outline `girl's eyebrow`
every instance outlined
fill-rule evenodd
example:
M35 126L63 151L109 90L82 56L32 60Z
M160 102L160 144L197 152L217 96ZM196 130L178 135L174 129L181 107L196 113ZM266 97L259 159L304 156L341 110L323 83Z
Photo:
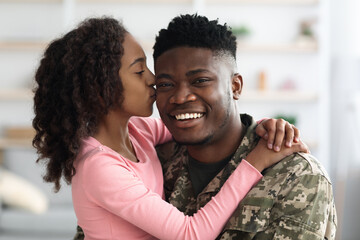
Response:
M129 65L129 68L135 64L139 62L145 62L146 61L144 57L139 57L141 58L138 58Z

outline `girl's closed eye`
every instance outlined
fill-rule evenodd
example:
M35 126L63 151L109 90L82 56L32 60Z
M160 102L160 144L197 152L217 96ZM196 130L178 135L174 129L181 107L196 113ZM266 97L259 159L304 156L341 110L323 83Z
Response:
M143 74L145 70L142 70L138 72L135 72L136 74L141 75Z

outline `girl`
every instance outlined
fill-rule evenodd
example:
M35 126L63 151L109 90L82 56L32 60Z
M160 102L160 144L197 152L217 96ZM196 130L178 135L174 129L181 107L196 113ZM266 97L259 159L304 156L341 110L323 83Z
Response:
M306 151L303 145L295 143L291 148L286 148L279 153L268 150L264 141L260 142L250 155L241 163L216 196L194 216L186 216L176 208L164 201L162 170L154 146L171 140L170 134L160 119L146 118L152 114L152 106L155 100L154 77L146 65L146 58L143 50L132 36L119 22L111 18L87 19L75 29L50 44L46 50L35 77L38 85L35 91L35 117L32 123L37 132L32 144L38 149L39 159L46 161L47 171L44 180L55 183L55 191L60 190L60 180L63 175L67 182L72 184L73 203L79 225L84 229L85 239L214 239L219 233L236 207L249 190L261 177L260 171L277 162L285 156L297 151Z

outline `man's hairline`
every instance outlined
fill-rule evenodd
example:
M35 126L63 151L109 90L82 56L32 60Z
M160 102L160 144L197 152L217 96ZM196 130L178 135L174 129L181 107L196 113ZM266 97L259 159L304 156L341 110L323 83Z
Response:
M169 48L161 53L161 54L157 56L156 61L154 58L154 68L156 65L156 63L159 58L160 57L165 53L171 50L184 47L185 48L204 49L212 51L214 59L215 58L225 58L229 60L227 61L233 65L234 73L238 72L237 71L237 67L236 56L234 56L230 50L222 49L212 49L208 47L201 47L185 45L178 45L180 46L176 46Z

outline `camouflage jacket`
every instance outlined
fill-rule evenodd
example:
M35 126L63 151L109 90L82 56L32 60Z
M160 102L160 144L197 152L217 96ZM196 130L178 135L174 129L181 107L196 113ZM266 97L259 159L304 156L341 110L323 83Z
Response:
M285 239L289 240L298 239L312 239L316 240L325 239L334 239L337 221L331 182L325 171L316 159L308 154L297 153L287 157L277 164L262 172L263 178L250 191L240 204L217 239L225 240L240 239L244 240L251 239ZM188 169L188 155L185 147L172 143L158 147L158 154L163 164L166 197L169 202L188 215L192 215L209 201L218 191L237 166L257 144L258 139L255 133L256 124L250 116L242 114L241 118L243 123L247 128L244 138L231 160L196 198L194 195Z

